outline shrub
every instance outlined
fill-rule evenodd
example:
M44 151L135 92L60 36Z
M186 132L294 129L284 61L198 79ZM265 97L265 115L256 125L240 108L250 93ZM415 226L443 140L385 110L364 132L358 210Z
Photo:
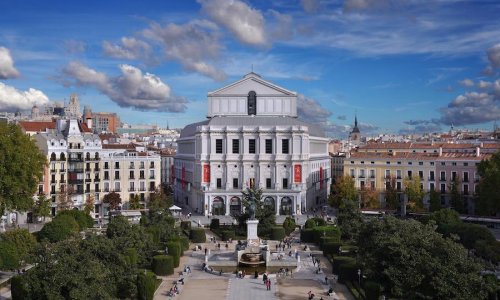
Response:
M346 264L355 263L356 261L355 259L351 257L339 256L334 256L332 267L332 273L339 275L341 265Z
M338 242L340 242L341 234L340 230L338 227L332 226L317 226L312 229L313 241L315 243L319 245L320 243L321 237L327 237L336 238Z
M285 230L285 234L288 235L295 230L296 225L295 223L295 219L291 217L287 216L284 221L283 223L283 227Z
M335 237L330 237L326 236L324 237L320 237L320 240L319 245L321 250L323 250L323 245L326 243L335 243L339 242L337 238Z
M211 219L210 228L211 230L218 229L219 229L220 225L220 220L216 218L215 219Z
M364 287L366 298L368 300L378 300L380 296L381 289L380 284L377 283L372 281L367 281L364 283Z
M222 240L226 241L230 239L235 239L235 231L233 230L223 230L220 232L220 236Z
M351 260L353 261L346 261L340 264L339 267L338 278L338 282L343 283L344 283L348 281L353 281L358 280L358 271L359 267L354 259Z
M125 255L125 259L128 264L132 266L136 266L138 261L138 254L136 249L134 248L127 248L124 255Z
M340 248L342 244L339 242L325 242L322 247L323 253L325 256L330 255L337 255L339 252L339 248Z
M180 226L181 229L183 230L187 230L191 229L191 221L181 221Z
M206 242L206 237L205 232L203 228L192 228L190 232L190 238L193 243L202 243Z
M308 229L302 229L301 232L300 238L302 243L310 243L314 241L313 230L312 228Z
M29 255L35 248L37 243L36 239L28 230L24 229L14 229L6 232L1 235L1 239L8 242L11 242L15 247L19 257L26 262L29 262Z
M174 260L172 256L168 255L157 255L153 257L152 264L152 270L156 275L161 276L172 275L174 272Z
M2 240L4 241L0 241L0 269L6 270L10 270L18 268L20 265L20 255L16 248L16 246L13 242Z
M280 241L284 239L285 235L285 229L282 227L273 227L271 231L271 240L276 240Z
M153 300L154 294L156 290L157 286L157 281L156 277L154 273L150 271L141 271L138 273L137 280L137 285L138 299L141 300Z
M315 217L307 220L304 226L306 229L311 228L313 228L319 226L323 226L327 225L326 221L322 218Z
M56 242L61 241L66 239L73 234L79 232L79 226L77 222L76 222L74 218L68 215L62 215L59 217L57 217L52 221L44 225L40 232L38 236L40 240L47 239L51 242Z
M28 299L28 292L25 287L24 285L24 281L22 276L15 276L10 279L11 288L11 294L12 300L21 300Z
M181 235L179 239L181 247L182 250L184 251L189 249L189 243L190 245L189 238L187 236Z
M166 247L168 247L168 252L167 254L173 257L174 268L179 266L180 263L181 249L180 243L176 241L166 242Z
M84 229L93 227L94 222L91 216L83 211L77 210L65 210L61 212L54 218L56 219L62 216L66 215L71 217L76 221L79 226L79 231L84 230Z

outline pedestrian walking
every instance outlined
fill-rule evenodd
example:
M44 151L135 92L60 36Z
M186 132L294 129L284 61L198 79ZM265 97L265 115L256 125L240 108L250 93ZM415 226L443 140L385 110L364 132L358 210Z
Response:
M269 278L266 282L266 284L267 290L271 290L271 281Z

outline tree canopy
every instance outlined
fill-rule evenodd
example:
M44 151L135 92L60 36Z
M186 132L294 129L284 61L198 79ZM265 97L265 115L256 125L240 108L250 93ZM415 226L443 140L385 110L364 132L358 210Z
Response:
M477 167L477 171L480 177L480 180L478 186L476 201L476 214L485 215L491 216L500 214L500 194L497 189L500 185L500 152L496 152L489 160L482 160Z
M38 184L42 180L43 172L46 162L46 158L37 147L34 141L28 136L24 134L19 126L12 124L0 123L0 216L7 210L27 211L33 207L33 195L37 190Z
M246 227L246 222L250 217L249 213L250 205L250 198L252 194L255 199L255 218L259 220L258 231L258 235L262 237L270 237L271 232L272 228L276 225L276 220L275 211L269 207L265 205L264 201L262 201L262 189L252 189L248 188L242 192L242 196L243 200L242 202L244 209L245 207L244 213L238 216L238 220L241 227Z
M103 199L103 202L109 205L110 210L116 210L120 205L122 201L122 200L119 193L113 192L110 193L105 195Z
M347 202L356 202L357 204L358 199L358 195L357 191L355 187L354 179L350 176L345 176L337 178L334 185L329 199L330 205L337 208L341 208L345 206Z
M404 180L405 192L407 196L409 207L414 210L419 211L423 209L423 198L425 194L421 186L421 181L419 176L415 176L411 177L406 177Z

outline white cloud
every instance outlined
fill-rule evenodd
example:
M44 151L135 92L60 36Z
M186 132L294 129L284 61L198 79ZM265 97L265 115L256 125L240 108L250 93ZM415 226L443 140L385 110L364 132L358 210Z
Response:
M152 56L152 49L150 45L144 41L137 39L133 37L121 37L121 44L114 44L108 41L103 41L102 46L104 54L110 57L121 59L134 60L138 60L142 59L148 62L153 62L154 58Z
M266 44L265 21L264 17L260 11L251 7L245 3L239 0L198 0L202 7L202 11L212 19L213 21L222 26L232 33L240 42L251 45L258 46L262 46Z
M162 45L167 59L173 60L179 62L187 71L194 71L219 81L225 79L225 73L214 66L213 62L218 59L220 51L222 47L219 42L218 35L214 30L213 24L208 22L191 22L183 25L169 24L163 27L158 24L154 23L147 29L143 31L143 35L147 38L158 42Z
M466 125L469 124L478 124L490 121L498 120L500 117L500 104L493 94L487 93L470 92L458 96L446 107L440 109L442 115L440 121L444 124Z
M182 112L185 110L187 101L185 99L178 97L172 95L170 87L166 84L162 82L160 78L152 74L148 73L143 74L141 70L135 67L128 65L118 65L122 75L114 77L109 77L105 74L94 70L78 62L70 62L63 70L63 74L73 80L66 81L66 77L62 79L65 84L94 87L102 93L106 95L121 107L131 107L138 110L145 110L176 112Z
M488 49L487 50L487 55L490 63L493 68L500 68L500 43L498 44L497 44Z
M293 37L294 33L293 26L293 19L291 15L281 13L274 10L269 10L269 12L273 18L272 23L267 26L269 32L273 40L287 40Z
M466 78L465 79L458 81L460 82L458 83L464 87L472 87L474 86L474 82L470 79Z
M66 40L64 43L64 47L65 51L71 54L76 54L85 52L86 45L83 41L73 40Z
M301 0L301 4L305 12L306 11L308 13L313 13L317 11L319 7L319 1L317 0Z
M492 84L492 83L487 81L479 80L478 84L477 82L477 87L480 89L487 89L491 88Z
M20 74L18 70L14 67L14 62L11 56L9 49L0 46L0 79L4 79L15 78L19 76Z
M31 109L34 104L39 105L38 106L46 104L49 102L49 98L41 91L36 89L30 88L26 91L21 91L11 86L6 85L0 81L0 110L10 111Z

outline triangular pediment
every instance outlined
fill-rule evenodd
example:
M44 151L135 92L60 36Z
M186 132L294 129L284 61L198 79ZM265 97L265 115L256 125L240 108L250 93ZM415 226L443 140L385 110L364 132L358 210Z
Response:
M254 73L249 73L242 79L227 86L221 88L215 91L208 93L208 96L214 96L237 95L247 95L251 91L255 91L257 95L265 95L288 96L296 96L296 93L283 88L273 84L263 79L258 75Z

